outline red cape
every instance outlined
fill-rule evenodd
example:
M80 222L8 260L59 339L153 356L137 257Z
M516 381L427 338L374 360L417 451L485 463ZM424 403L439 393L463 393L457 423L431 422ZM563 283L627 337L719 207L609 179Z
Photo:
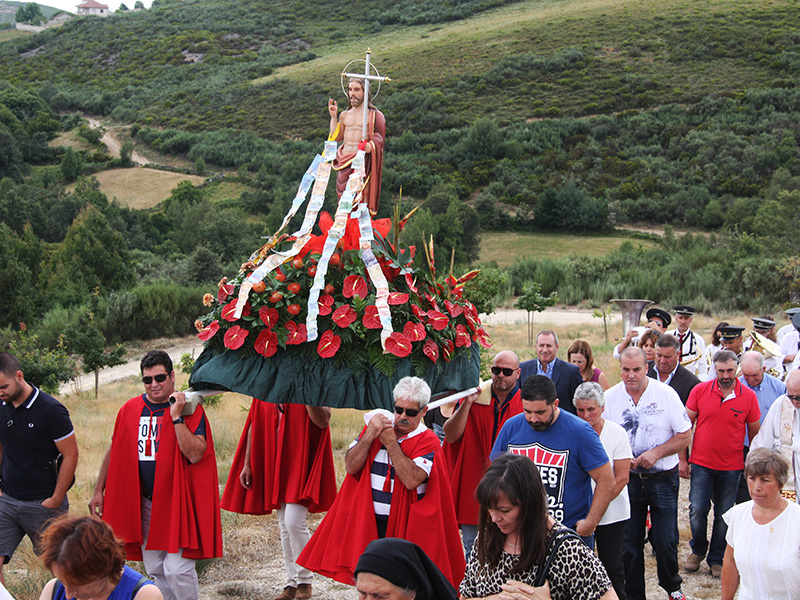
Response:
M268 514L285 503L301 504L313 512L326 512L333 503L336 495L336 482L329 428L321 429L313 424L304 405L292 404L277 405L254 398L236 451L221 502L221 508L233 512L259 515ZM248 491L240 484L239 475L245 463L248 428L252 426L251 467L253 475L252 487Z
M156 465L151 524L148 541L148 549L175 553L184 548L185 558L200 559L222 556L222 544L217 469L210 423L206 420L206 439L208 446L201 460L191 465L180 451L171 419L165 417L162 421ZM144 399L140 396L128 401L119 411L114 429L106 487L103 518L125 542L128 560L142 560L141 499L140 479L138 473L137 429L144 404ZM186 422L191 431L197 427L204 412L199 406L193 415L186 417Z
M443 450L450 476L451 490L455 506L457 520L459 524L477 525L478 520L479 506L475 498L475 492L487 466L490 462L490 454L494 441L494 405L498 400L493 396L491 405L472 404L462 437L458 442L452 443L444 442ZM501 429L507 419L522 412L520 389L507 402L498 420L497 432Z
M365 154L365 176L369 178L363 191L363 197L372 215L376 215L380 198L381 178L386 126L384 114L371 106L368 117L368 142L371 146L371 152ZM346 188L347 182L352 171L350 164L355 156L356 152L345 154L340 145L333 163L333 168L338 172L336 185L337 197L340 197ZM337 141L342 141L345 129L341 128Z
M416 490L409 490L396 479L394 488L386 536L403 538L418 544L454 586L458 586L463 578L465 568L464 553L454 512L447 473L438 438L430 430L402 442L401 447L406 456L413 458L435 451L435 457L424 497L418 501ZM375 456L382 445L377 438L371 447L366 463L358 476L347 475L332 507L306 545L296 563L345 584L354 585L354 570L360 556L370 542L378 537L371 490L370 469Z

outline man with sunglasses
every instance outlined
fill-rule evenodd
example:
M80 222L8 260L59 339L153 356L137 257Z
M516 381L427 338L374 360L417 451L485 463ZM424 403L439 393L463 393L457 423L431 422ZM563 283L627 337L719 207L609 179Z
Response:
M465 555L469 555L477 533L478 505L474 494L483 472L490 462L489 457L492 446L500 429L509 418L523 412L518 382L520 372L518 355L511 351L501 351L494 358L490 369L492 381L492 397L489 405L475 404L478 394L464 398L444 426L445 435L444 454L448 466L457 519L462 532Z
M211 430L201 405L190 415L181 415L187 400L184 393L175 391L175 375L171 358L165 351L155 350L144 355L140 365L145 393L130 400L119 410L115 425L111 445L106 453L89 507L91 513L102 517L125 542L127 560L142 560L148 574L158 586L166 600L193 600L200 596L194 560L222 556L222 545L217 471Z
M752 441L750 446L752 450L763 447L779 450L790 463L792 467L789 472L789 479L782 489L781 494L792 501L799 502L797 491L797 478L800 474L800 370L790 372L786 380L786 394L776 399L771 406L758 434Z
M454 510L446 464L440 453L439 438L422 423L431 392L426 382L416 377L405 377L399 381L394 389L394 410L393 421L377 410L345 455L346 477L333 505L296 562L311 570L344 583L352 584L355 568L360 555L372 539L386 537L399 537L417 543L434 562L453 585L458 585L463 577L465 561Z

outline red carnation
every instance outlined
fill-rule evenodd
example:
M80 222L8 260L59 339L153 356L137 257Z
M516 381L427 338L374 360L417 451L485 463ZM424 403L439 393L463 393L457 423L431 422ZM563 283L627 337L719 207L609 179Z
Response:
M334 303L334 298L330 295L324 294L319 297L318 302L318 306L319 314L323 316L329 315L332 311L332 307Z
M344 297L349 298L356 296L358 296L363 299L367 297L368 291L367 281L362 277L358 275L349 275L344 280L342 293Z
M254 349L260 354L266 357L270 357L276 353L278 349L278 338L276 333L269 329L264 329L259 334L254 343Z
M406 293L394 292L389 292L388 303L390 305L401 305L407 302L410 296Z
M437 310L429 310L427 313L428 318L431 325L435 330L440 331L444 330L448 326L449 322L449 318L445 315Z
M204 341L207 341L215 335L219 329L219 320L214 320L208 325L199 331L198 338Z
M279 319L279 313L276 308L272 308L265 306L261 306L259 310L258 314L263 323L270 329L274 328L277 324Z
M227 330L224 337L224 346L232 350L237 350L243 345L249 333L249 331L237 325Z
M456 338L455 345L458 347L470 347L472 342L471 338L466 328L463 324L456 324Z
M398 332L394 332L386 339L385 346L385 351L402 358L407 356L411 353L412 347L412 342L403 334Z
M435 363L438 359L439 355L439 350L437 345L431 338L425 341L423 348L423 352L429 359Z
M307 341L307 329L306 325L301 323L299 325L292 321L287 321L284 326L288 334L286 341L286 345L298 345Z
M403 332L404 335L409 338L409 340L413 342L417 342L423 340L427 335L424 324L418 323L407 322L404 327Z
M368 329L378 329L382 328L379 316L377 307L374 305L368 305L365 309L364 315L362 319L363 325Z
M332 330L327 330L322 333L319 341L317 351L322 358L329 358L334 356L337 352L341 345L341 338L337 335L333 334Z
M334 311L331 318L340 328L346 328L356 320L357 315L354 309L349 305L343 305Z
M221 315L224 320L231 322L236 321L235 313L238 302L238 297L227 304L222 308ZM251 306L250 302L246 302L243 310L241 316L247 316L250 314Z

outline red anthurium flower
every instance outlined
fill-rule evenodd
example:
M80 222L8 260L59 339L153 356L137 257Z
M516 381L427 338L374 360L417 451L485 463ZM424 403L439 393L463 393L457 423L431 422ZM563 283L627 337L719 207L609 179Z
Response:
M278 349L278 338L276 333L270 329L264 329L259 334L254 343L254 349L260 354L266 357L270 357L276 353Z
M415 280L410 273L406 273L405 276L405 280L408 287L410 291L416 294L418 291L415 285Z
M378 313L377 307L373 305L366 306L362 321L365 327L369 329L380 329L382 326Z
M413 342L417 342L423 340L427 335L424 324L418 323L407 322L404 327L403 332L404 335L409 338L409 340Z
M429 359L435 363L438 359L439 355L439 349L435 342L431 338L425 341L423 348L423 352Z
M332 307L334 303L334 299L332 295L322 294L318 300L318 304L319 314L323 316L329 315L332 311Z
M444 303L445 307L452 317L457 317L463 313L463 310L461 306L445 299Z
M459 347L470 347L472 343L470 335L467 331L466 327L462 324L456 324L456 338L455 345Z
M301 323L299 325L292 321L287 321L284 326L288 334L286 341L286 345L298 345L307 341L307 329L306 325Z
M448 339L445 339L442 344L442 349L443 357L446 361L450 361L452 357L454 350L454 345L452 341Z
M385 351L401 358L410 355L412 348L412 342L405 335L399 332L394 332L386 339L385 346Z
M479 320L477 316L472 314L472 313L465 310L463 314L464 314L466 321L472 331L477 330L481 325Z
M231 322L236 321L237 319L234 314L238 303L238 297L224 306L222 309L221 315L224 320ZM250 302L246 302L241 316L247 316L250 314L251 306Z
M219 286L218 295L217 297L219 302L222 303L232 294L234 290L234 286L231 284L223 284Z
M237 325L227 330L224 337L224 347L235 350L242 346L249 333L249 331Z
M389 292L388 303L390 305L400 305L404 304L408 301L409 297L408 293L393 292Z
M416 317L422 320L422 319L426 319L426 315L425 311L423 311L419 305L413 304L412 307L412 311Z
M317 351L320 356L324 358L329 358L334 356L337 352L341 345L341 338L338 336L333 334L332 330L326 330L321 334Z
M428 318L431 325L435 330L440 331L444 330L448 326L449 322L449 318L445 315L437 310L429 310L427 313Z
M279 313L276 308L272 308L265 306L261 306L259 310L258 314L263 323L270 329L274 328L277 324L279 319Z
M483 328L478 328L475 332L473 339L479 343L479 344L485 348L490 348L492 345L489 340L489 337L487 333Z
M351 298L357 295L358 296L363 299L368 295L368 288L366 280L362 277L358 275L349 275L344 280L342 293L344 297Z
M349 305L343 305L334 311L331 318L340 328L346 328L356 320L357 315L354 309Z
M433 309L438 310L437 302L435 297L429 293L427 291L424 295L425 297L433 308Z
M198 333L198 338L204 341L207 341L215 335L219 329L219 320L214 320L208 325L202 329Z

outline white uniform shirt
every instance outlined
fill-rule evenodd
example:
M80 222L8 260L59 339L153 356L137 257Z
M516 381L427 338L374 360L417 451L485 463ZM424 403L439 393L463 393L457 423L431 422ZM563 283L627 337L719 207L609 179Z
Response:
M681 348L681 364L688 370L700 379L705 380L709 365L706 355L706 345L704 339L690 329L683 335L683 342ZM680 340L679 330L677 328L666 333Z

